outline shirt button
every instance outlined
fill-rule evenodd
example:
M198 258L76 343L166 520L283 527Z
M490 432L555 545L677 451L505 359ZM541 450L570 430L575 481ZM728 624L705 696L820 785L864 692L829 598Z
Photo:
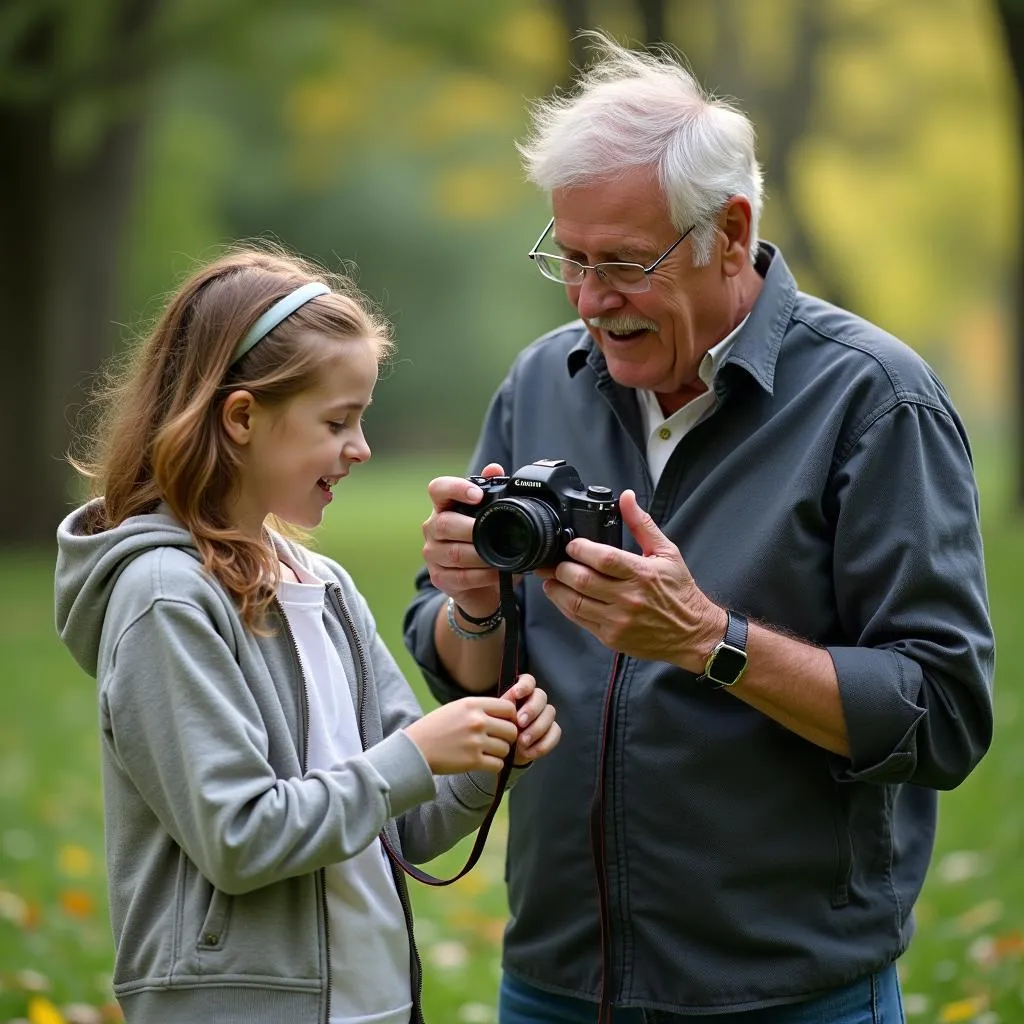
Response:
M659 438L666 441L670 439L671 435L671 430L666 427L661 427L658 431Z
M206 945L212 946L217 944L219 940L219 935L212 933L207 933L204 937L204 941Z

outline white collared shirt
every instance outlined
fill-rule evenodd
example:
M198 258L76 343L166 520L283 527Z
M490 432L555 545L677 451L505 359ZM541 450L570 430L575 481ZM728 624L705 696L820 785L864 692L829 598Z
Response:
M715 406L717 399L712 387L713 382L746 319L746 318L728 335L709 350L702 359L698 371L699 378L707 386L707 391L695 397L668 417L664 415L655 392L645 389L636 389L647 440L647 460L653 483L656 488L662 472L678 442L704 418Z

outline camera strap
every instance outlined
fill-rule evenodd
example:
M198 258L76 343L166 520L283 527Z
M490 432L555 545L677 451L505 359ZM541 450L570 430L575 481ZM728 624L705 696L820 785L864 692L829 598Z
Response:
M424 884L437 887L449 885L466 875L476 864L484 848L489 830L500 803L514 764L516 749L514 744L505 759L502 769L498 776L495 792L490 805L477 831L473 846L465 865L453 876L447 879L437 878L409 862L395 850L385 835L381 833L381 841L390 860L408 875ZM513 685L518 677L519 632L519 608L514 594L512 573L499 572L500 596L500 605L505 626L503 649L495 695L500 697Z

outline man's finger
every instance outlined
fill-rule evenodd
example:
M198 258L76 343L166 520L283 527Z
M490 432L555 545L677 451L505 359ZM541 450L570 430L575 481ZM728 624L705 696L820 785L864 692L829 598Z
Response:
M632 490L623 491L619 501L620 512L623 522L639 545L644 556L671 555L676 549L674 544L668 540L648 513L640 507Z

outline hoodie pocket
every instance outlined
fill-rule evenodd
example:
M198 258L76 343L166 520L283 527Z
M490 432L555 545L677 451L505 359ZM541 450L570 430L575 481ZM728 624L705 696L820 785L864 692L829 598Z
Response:
M230 917L232 897L213 887L209 905L200 930L197 942L197 948L201 951L213 951L223 949L226 938Z

